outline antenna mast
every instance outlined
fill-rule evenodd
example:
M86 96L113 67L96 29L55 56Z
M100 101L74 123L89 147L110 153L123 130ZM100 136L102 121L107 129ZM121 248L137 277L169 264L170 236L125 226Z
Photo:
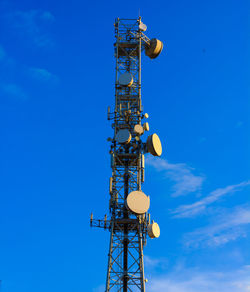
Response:
M116 62L115 105L114 112L110 112L110 106L108 110L108 120L113 120L112 127L115 135L107 140L111 142L110 150L112 174L109 189L110 196L109 205L110 217L105 216L104 220L93 219L93 214L91 214L90 222L91 226L104 228L110 230L110 243L109 247L107 276L105 292L116 291L126 292L131 291L138 291L145 292L145 285L143 255L143 248L146 243L146 237L155 238L159 237L160 231L158 224L151 220L148 211L150 204L150 198L142 192L142 185L144 181L145 163L144 154L148 152L155 156L161 156L162 148L159 137L155 134L149 135L145 143L141 139L142 135L150 129L147 122L142 124L142 120L148 118L148 114L143 112L141 98L141 55L142 51L153 60L162 52L163 44L157 39L149 39L144 33L147 28L141 21L141 16L137 19L121 19L117 18L114 25L116 41L114 45Z

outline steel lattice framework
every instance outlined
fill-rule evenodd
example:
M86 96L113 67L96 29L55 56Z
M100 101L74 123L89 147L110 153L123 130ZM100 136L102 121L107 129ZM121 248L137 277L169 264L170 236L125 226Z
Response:
M110 138L111 145L110 152L111 158L112 176L110 179L110 199L109 203L110 219L98 220L93 219L93 215L91 215L91 226L104 228L110 230L110 242L108 258L108 263L106 287L106 292L113 291L145 291L144 265L143 262L143 248L146 243L147 231L147 227L150 222L150 217L148 213L141 215L136 215L129 211L126 205L126 199L129 193L137 190L141 191L141 186L144 181L144 159L145 145L133 130L135 125L141 125L143 114L141 99L141 54L150 41L143 33L140 28L141 18L137 19L121 19L117 18L115 22L115 35L116 41L114 45L116 62L115 105L115 109L112 113L108 109L108 119L113 121L112 126L114 133L114 138ZM127 129L131 134L131 141L127 144L119 144L115 139L117 132L122 129ZM119 76L127 72L131 73L133 77L133 84L129 87L121 86L118 81Z

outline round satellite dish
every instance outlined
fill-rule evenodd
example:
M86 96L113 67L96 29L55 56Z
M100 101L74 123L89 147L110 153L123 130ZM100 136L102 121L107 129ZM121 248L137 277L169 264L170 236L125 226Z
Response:
M160 235L160 228L158 224L154 222L153 223L148 225L147 230L148 234L150 238L158 238Z
M150 198L145 194L141 191L134 191L130 193L129 193L128 197L127 195L126 204L127 208L132 212L138 215L140 215L145 213L148 211L150 204Z
M156 39L152 39L151 38L150 43L147 47L146 45L145 51L146 52L144 53L152 59L156 58L161 52L163 48L163 44L160 40Z
M145 131L149 131L149 124L147 122L143 124L143 128Z
M145 117L146 119L150 117L149 116L148 113L145 113L144 115L144 119Z
M154 156L161 156L162 152L162 147L161 142L157 134L153 134L149 136L148 136L146 144L147 148L148 151Z
M143 23L141 22L139 25L139 29L142 31L146 31L147 30L147 26Z
M142 126L138 124L137 123L134 127L134 132L138 135L142 135L144 132L144 130Z
M116 141L121 144L128 144L131 140L131 136L130 132L126 129L122 129L118 131L115 138Z
M119 77L118 81L121 86L125 86L130 87L133 83L133 77L131 73L127 72L122 74Z

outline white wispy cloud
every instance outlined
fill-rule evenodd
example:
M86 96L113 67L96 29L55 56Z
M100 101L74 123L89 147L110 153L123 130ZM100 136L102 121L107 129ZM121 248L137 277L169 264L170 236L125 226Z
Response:
M45 69L39 68L29 68L29 72L32 77L38 80L44 82L49 82L47 81L54 82L54 83L59 81L59 78L54 74Z
M12 83L8 83L10 84L4 84L0 85L0 89L4 95L8 96L8 97L23 101L28 99L28 95L19 85Z
M160 172L164 172L165 177L174 183L172 187L172 192L173 190L172 196L178 196L185 195L189 193L200 191L203 183L205 179L205 175L194 175L195 169L191 167L184 163L169 163L168 161L161 158L156 158L149 156L146 161L147 164L153 166L156 170Z
M97 287L93 288L92 292L101 292L105 291L105 285L103 284Z
M182 218L193 217L198 214L205 211L207 207L208 206L213 203L217 201L224 196L228 195L241 190L245 187L249 185L250 185L250 181L248 180L249 181L245 181L238 184L230 185L226 187L222 188L219 188L213 191L207 196L200 200L194 203L185 205L182 205L175 209L172 213L173 213L175 218Z
M168 260L165 258L154 258L150 256L146 255L144 255L144 258L145 268L149 270L156 269L162 269L166 267L168 263Z
M55 17L54 16L51 12L47 11L42 11L44 12L40 12L40 15L41 19L42 19L49 22L53 22L55 21Z
M216 272L206 271L201 271L197 269L179 269L171 273L162 276L156 277L151 278L147 286L147 292L157 292L161 291L172 292L227 292L245 292L250 291L250 278L249 276L250 270L249 266L243 266L242 268L237 270L231 271L220 271Z
M33 10L29 10L25 11L14 11L9 13L5 15L4 19L5 19L6 23L11 29L13 31L23 37L27 37L32 40L34 44L40 47L44 47L53 46L53 41L46 27L49 24L54 23L55 19L51 12L47 11Z
M202 227L192 232L186 233L184 236L184 245L187 247L205 247L209 246L211 247L215 246L219 246L235 240L241 237L245 237L249 235L250 213L250 207L243 206L239 206L232 209L221 215L214 217L212 223L204 227Z

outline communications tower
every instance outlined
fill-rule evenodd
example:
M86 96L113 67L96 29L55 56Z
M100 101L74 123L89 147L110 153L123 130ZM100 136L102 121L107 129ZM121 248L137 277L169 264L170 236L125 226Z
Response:
M148 118L148 114L143 112L141 97L141 57L143 50L149 58L154 59L161 53L163 46L162 42L157 39L149 39L144 33L148 27L139 19L116 19L114 24L116 41L114 45L114 53L116 61L115 104L113 113L108 107L108 119L113 121L112 126L114 133L113 137L107 139L111 143L110 151L112 174L109 181L109 217L105 216L103 220L94 219L92 213L90 221L91 226L104 228L110 231L110 239L106 286L105 292L119 291L123 292L134 291L145 291L145 285L143 255L143 248L146 243L147 234L151 238L159 238L160 232L158 224L151 220L148 211L150 204L150 198L142 192L142 184L144 180L145 161L144 156L148 152L155 156L160 156L162 152L161 142L157 134L149 135L144 143L142 137L149 129L149 124L142 121Z

